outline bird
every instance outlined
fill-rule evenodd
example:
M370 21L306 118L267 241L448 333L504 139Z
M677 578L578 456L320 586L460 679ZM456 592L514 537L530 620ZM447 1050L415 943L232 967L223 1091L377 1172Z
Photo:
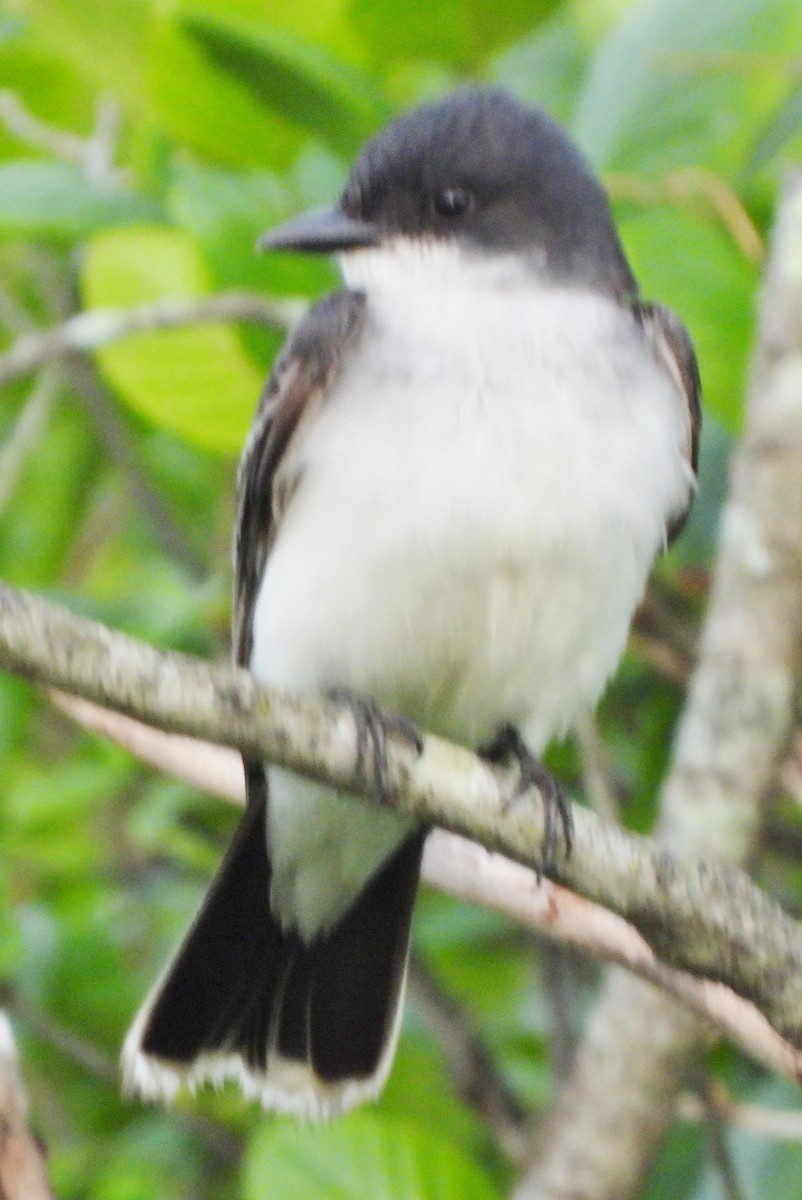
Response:
M543 869L553 866L558 824L570 839L570 808L539 758L601 694L620 658L654 559L681 530L696 490L701 384L691 337L672 310L641 298L603 188L567 134L546 112L491 86L466 86L399 115L362 146L335 207L292 218L261 240L267 250L337 256L343 285L314 304L289 336L262 395L240 464L234 555L233 659L263 683L302 695L333 694L349 704L379 767L386 730L399 727L417 747L421 728L497 759L517 759L521 781L541 784L551 824ZM389 1073L398 1037L424 833L410 818L244 755L247 808L193 925L146 1000L124 1042L123 1077L129 1091L168 1102L180 1088L233 1079L266 1109L324 1121L378 1095Z

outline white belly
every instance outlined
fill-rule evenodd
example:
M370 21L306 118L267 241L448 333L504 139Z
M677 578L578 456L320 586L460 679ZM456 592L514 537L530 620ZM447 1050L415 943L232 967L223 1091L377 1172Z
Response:
M520 725L534 753L569 726L581 706L595 702L624 648L628 626L670 515L680 508L689 486L682 415L676 393L623 318L609 302L578 295L552 292L530 300L530 311L499 297L477 322L472 311L461 315L473 327L458 356L444 321L459 322L459 312L386 316L378 303L359 352L310 430L301 458L302 473L267 566L255 611L252 669L260 679L303 693L342 685L366 693L435 732L475 747L487 741L503 721ZM274 872L274 903L285 921L307 935L336 918L408 828L393 814L358 808L320 788L271 769L268 837Z

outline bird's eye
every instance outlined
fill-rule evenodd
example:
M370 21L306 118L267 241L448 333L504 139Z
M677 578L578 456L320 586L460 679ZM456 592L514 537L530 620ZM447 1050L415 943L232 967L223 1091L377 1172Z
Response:
M462 188L454 187L444 189L436 193L433 201L435 210L438 215L449 218L458 217L467 212L472 202L471 194Z

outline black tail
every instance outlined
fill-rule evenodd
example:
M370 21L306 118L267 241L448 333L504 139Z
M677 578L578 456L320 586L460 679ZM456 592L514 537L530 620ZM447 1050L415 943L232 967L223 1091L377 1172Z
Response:
M236 1078L268 1107L315 1116L332 1114L378 1092L390 1066L403 994L410 924L421 859L423 834L411 834L376 874L333 930L306 946L295 933L284 933L270 911L270 867L266 848L266 791L262 779L251 779L249 805L195 921L180 949L143 1007L126 1040L122 1063L127 1087L146 1096L170 1098L183 1082L193 1087L206 1079Z

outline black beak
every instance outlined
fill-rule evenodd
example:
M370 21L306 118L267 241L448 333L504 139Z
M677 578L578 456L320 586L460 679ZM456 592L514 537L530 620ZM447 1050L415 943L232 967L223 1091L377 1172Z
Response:
M358 218L349 217L338 208L327 210L318 210L292 219L261 237L257 243L258 250L273 250L323 254L376 246L380 240L380 231L376 225Z

